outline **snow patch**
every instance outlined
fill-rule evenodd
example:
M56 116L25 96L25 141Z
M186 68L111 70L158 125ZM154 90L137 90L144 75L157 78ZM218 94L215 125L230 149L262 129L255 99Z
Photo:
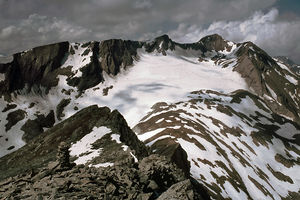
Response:
M78 157L74 162L78 165L79 164L84 164L96 157L100 155L101 151L101 150L98 149L96 150L92 148L92 144L103 137L105 135L111 132L111 129L103 126L98 128L96 127L93 128L92 132L86 135L80 140L73 144L72 145L69 150L70 150L70 155Z
M108 163L101 163L94 165L89 165L90 168L91 166L94 167L98 168L101 167L110 167L114 165L114 163L106 162Z

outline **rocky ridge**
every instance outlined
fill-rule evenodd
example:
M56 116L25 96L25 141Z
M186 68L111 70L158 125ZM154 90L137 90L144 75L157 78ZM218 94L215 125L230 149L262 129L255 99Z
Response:
M78 112L73 116L50 129L17 151L0 159L1 167L0 188L0 199L28 199L45 198L56 199L63 198L80 199L84 198L91 199L169 199L170 195L176 195L183 199L210 199L204 188L194 180L187 176L171 162L164 157L157 155L148 155L146 147L138 140L136 136L128 127L125 121L117 111L110 112L108 108L99 108L96 106L92 106ZM103 126L110 127L114 135L120 134L120 142L104 136L93 143L93 150L101 149L100 155L91 158L84 163L76 165L73 161L79 160L76 156L72 156L72 146L85 137L90 134L90 131L93 126ZM80 123L80 121L89 119L90 123ZM187 188L178 192L178 186ZM11 166L9 168L5 167L5 163ZM79 158L86 156L79 154ZM124 151L124 145L128 146ZM111 134L106 136L114 137ZM109 162L109 166L104 164ZM103 142L105 146L101 145Z

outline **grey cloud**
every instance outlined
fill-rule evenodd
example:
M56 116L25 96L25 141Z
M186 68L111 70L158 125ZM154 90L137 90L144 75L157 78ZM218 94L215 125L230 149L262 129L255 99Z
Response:
M152 4L150 0L138 0L134 2L134 7L140 9L148 9L152 7Z
M58 20L57 18L50 18L45 16L41 16L36 14L32 14L26 19L19 21L19 23L5 27L0 32L0 39L2 48L9 52L14 52L24 50L24 47L30 48L38 45L60 41L69 40L80 40L83 35L88 36L91 32L91 31L82 27L74 25L62 20Z
M88 1L72 0L54 0L50 1L30 0L0 0L0 53L5 54L9 54L36 46L64 40L77 41L101 40L112 38L135 39L150 39L164 33L171 33L176 38L186 37L190 39L193 34L199 40L206 26L216 21L237 21L241 19L247 19L254 11L262 9L269 9L277 0L166 0L92 0ZM224 30L225 37L229 39L239 37L228 37L231 35ZM172 30L179 31L176 35ZM242 34L239 38L244 39Z

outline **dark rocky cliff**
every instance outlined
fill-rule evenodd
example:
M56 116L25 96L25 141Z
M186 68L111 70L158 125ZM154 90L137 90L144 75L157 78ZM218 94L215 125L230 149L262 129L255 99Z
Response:
M68 51L69 46L69 42L64 42L60 43L54 44L34 48L26 52L14 54L12 63L0 64L0 73L5 73L5 80L0 83L0 94L9 93L19 90L23 89L26 85L28 89L29 89L35 85L40 85L48 89L56 85L57 85L58 79L55 78L57 70L62 64Z

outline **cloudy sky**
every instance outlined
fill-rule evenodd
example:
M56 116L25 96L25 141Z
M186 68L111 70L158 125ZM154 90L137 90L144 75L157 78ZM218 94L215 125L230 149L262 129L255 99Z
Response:
M0 54L7 55L36 46L65 40L82 42L80 41L101 40L115 38L142 40L150 39L165 33L170 35L173 40L180 42L195 42L205 35L216 33L221 34L225 39L237 42L252 41L267 51L273 56L280 55L288 56L300 64L300 0L294 0L83 0L0 0Z

